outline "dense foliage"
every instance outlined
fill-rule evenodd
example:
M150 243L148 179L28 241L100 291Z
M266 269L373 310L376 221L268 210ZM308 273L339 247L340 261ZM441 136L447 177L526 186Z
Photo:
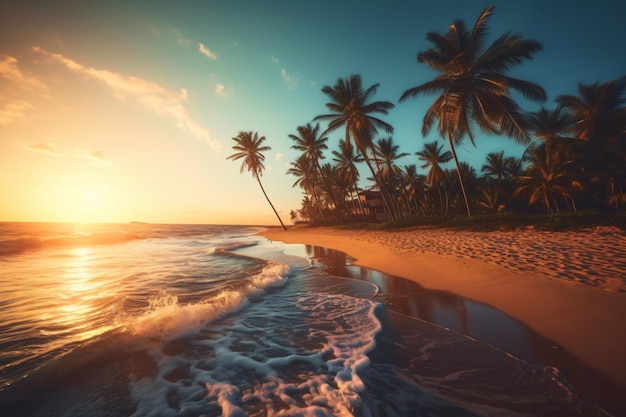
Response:
M291 212L292 221L331 224L391 222L396 225L432 224L474 215L480 225L481 215L500 213L490 221L529 222L538 215L548 215L546 223L558 223L557 218L581 220L575 213L585 212L595 219L602 215L623 220L626 200L626 75L604 83L579 84L576 94L558 95L552 108L542 107L536 112L525 111L514 99L513 93L533 101L546 102L546 93L540 85L506 75L511 68L533 57L542 47L539 42L508 32L487 46L487 23L493 12L493 6L485 8L471 29L461 21L454 21L444 34L428 33L426 39L433 44L432 48L418 53L417 60L437 72L434 78L404 92L399 102L428 95L436 97L423 117L423 136L435 126L443 142L425 143L412 159L394 143L392 126L382 119L395 106L391 102L374 100L379 84L366 87L358 74L338 79L335 84L321 89L327 97L326 113L314 118L314 122L327 122L326 127L311 123L298 127L290 137L301 154L288 172L296 177L294 187L300 187L304 194L301 207ZM504 151L489 153L479 171L457 158L455 147L467 137L473 145L477 130L495 137L508 138L527 145L523 155L505 155ZM327 135L337 129L346 133L332 152L334 163L322 163L329 148ZM364 164L370 176L362 179L359 167ZM455 170L446 169L441 165L454 160ZM418 166L427 173L421 175Z

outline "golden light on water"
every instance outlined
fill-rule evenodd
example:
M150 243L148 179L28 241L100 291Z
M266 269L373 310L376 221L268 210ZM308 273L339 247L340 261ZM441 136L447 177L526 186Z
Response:
M102 299L113 296L114 286L107 284L106 280L99 279L94 268L92 249L85 247L72 250L69 261L56 289L59 295L59 303L54 313L55 319L55 326L68 327L67 331L74 333L74 339L78 341L87 339L101 334L114 327L112 324L100 325L92 320L98 315Z

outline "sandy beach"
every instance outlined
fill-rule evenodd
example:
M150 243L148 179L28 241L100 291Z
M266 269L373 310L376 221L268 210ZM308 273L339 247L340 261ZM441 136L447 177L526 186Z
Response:
M445 229L420 228L398 231L351 231L332 228L294 227L285 232L277 228L267 228L260 234L271 240L319 246L342 251L356 259L355 264L412 280L429 289L446 291L489 305L520 321L601 374L613 380L626 389L626 237L626 233L618 228L606 227L564 232L543 232L532 230L497 232L475 232Z

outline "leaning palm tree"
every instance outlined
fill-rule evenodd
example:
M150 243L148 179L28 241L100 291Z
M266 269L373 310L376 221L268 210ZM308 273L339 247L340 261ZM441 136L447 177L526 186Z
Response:
M240 169L241 174L245 169L250 172L257 181L264 195L277 217L283 229L287 230L277 211L267 195L261 182L260 177L265 168L263 163L265 158L262 152L268 151L272 148L268 146L262 146L262 143L267 139L263 136L259 137L258 132L251 132L240 132L236 137L232 138L235 142L232 148L237 152L227 157L227 159L234 160L244 159Z
M345 126L345 143L354 143L359 152L363 155L366 163L379 187L382 191L380 180L372 165L368 152L374 149L373 138L378 132L378 128L388 133L393 133L393 126L374 116L374 114L387 114L390 109L395 106L389 101L376 101L370 102L371 97L377 92L379 84L375 84L365 90L360 75L350 75L347 79L339 78L334 86L326 86L321 90L331 99L325 106L331 113L318 116L313 120L328 121L328 127L325 133L333 131ZM388 198L382 198L389 212L393 216Z
M474 134L470 126L472 120L485 132L506 135L521 143L529 143L528 129L523 110L511 97L513 91L519 91L525 98L536 101L546 101L545 89L533 83L504 75L508 70L525 59L532 59L532 54L542 49L542 44L533 40L525 40L518 34L505 33L485 49L485 43L488 34L486 24L494 9L490 5L482 12L471 30L460 20L454 21L444 35L430 31L426 38L435 46L418 54L417 60L439 73L435 79L405 91L400 98L401 102L422 94L440 93L426 113L423 120L422 134L426 136L437 120L439 134L448 141L453 155L468 216L471 212L459 168L455 147L467 135L474 145Z

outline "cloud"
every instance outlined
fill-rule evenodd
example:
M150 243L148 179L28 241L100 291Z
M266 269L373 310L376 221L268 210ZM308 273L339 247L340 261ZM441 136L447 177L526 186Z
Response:
M215 89L216 94L221 97L226 98L230 98L234 90L234 89L235 88L231 87L226 88L223 84L219 83L217 83Z
M112 162L104 155L103 151L97 150L89 151L85 151L77 148L77 151L81 156L86 158L96 165L103 166L107 166L112 165Z
M217 149L222 145L218 142L210 139L209 131L191 118L184 104L187 98L187 91L183 88L179 92L169 90L153 82L136 77L122 75L106 70L99 70L92 67L86 67L60 54L48 52L39 47L33 47L32 50L50 58L78 74L96 79L109 87L117 98L123 101L127 99L133 100L149 111L174 119L178 128L191 134L197 138L204 140L212 147Z
M62 156L62 154L58 153L54 144L50 143L39 143L21 144L20 145L23 149L34 152L43 153L50 155L58 156Z
M288 74L285 68L284 67L281 71L281 75L283 79L287 85L290 90L295 88L296 87L298 82L297 78L292 75Z
M181 31L175 28L171 28L170 31L175 37L177 41L178 44L182 46L188 46L193 42L189 39L184 37Z
M271 60L274 64L278 64L280 61L278 60L280 59L274 56L273 57L272 55Z
M12 56L4 55L0 55L0 77L8 80L26 90L42 89L43 90L47 89L46 85L36 77L28 73L22 72L18 67L18 60Z
M199 43L199 52L209 58L215 60L217 59L217 56L206 47L203 43Z
M281 153L277 153L275 156L275 160L277 160L277 161L281 159L283 156L283 154Z
M33 108L29 103L23 100L19 100L7 104L0 108L0 125L5 125L17 119L24 118L26 110Z

